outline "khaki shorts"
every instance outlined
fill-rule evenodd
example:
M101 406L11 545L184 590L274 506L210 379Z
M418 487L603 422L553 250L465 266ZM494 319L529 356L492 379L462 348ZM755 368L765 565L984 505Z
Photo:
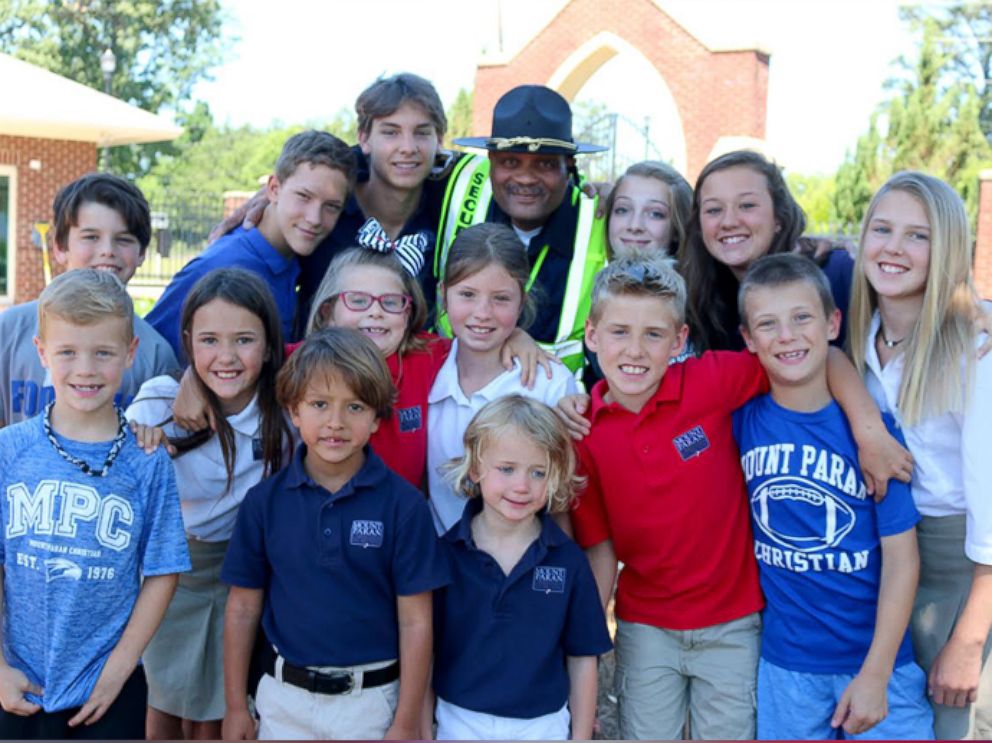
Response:
M359 685L347 693L331 695L314 693L280 681L283 660L280 656L276 661L275 677L266 673L260 682L256 698L256 706L260 720L258 734L258 740L344 739L349 740L381 740L392 724L398 700L399 681L366 689ZM394 663L387 661L341 669L327 667L316 669L326 673L335 670L349 670L360 676L361 672L377 669Z
M681 740L687 719L691 739L754 739L755 733L757 665L760 651L761 619L757 612L738 619L698 630L675 631L619 620L616 638L616 694L618 698L619 738Z

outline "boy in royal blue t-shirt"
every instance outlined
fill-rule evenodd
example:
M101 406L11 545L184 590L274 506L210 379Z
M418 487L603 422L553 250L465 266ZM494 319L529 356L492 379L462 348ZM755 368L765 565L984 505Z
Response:
M80 268L57 277L42 293L38 302L38 354L50 374L56 397L40 415L0 430L0 513L4 530L0 548L3 584L3 652L0 663L0 738L41 739L81 738L143 739L147 686L138 659L159 624L175 590L178 575L191 567L171 463L164 449L145 455L113 401L137 347L132 303L121 281L111 272Z
M309 335L278 374L278 395L304 440L289 466L248 491L240 509L221 575L232 586L225 616L224 664L226 713L223 725L224 739L253 738L256 731L246 701L249 660L259 621L278 655L255 693L259 739L416 739L432 650L432 591L448 583L448 567L436 538L430 511L421 493L389 469L367 445L380 420L391 414L394 391L387 365L373 342L354 329L329 328Z
M829 392L825 373L828 342L837 336L840 318L826 278L813 262L796 254L768 256L753 264L741 284L739 302L745 340L769 374L771 393L754 399L735 413L734 428L749 493L757 562L765 600L757 695L757 732L760 739L825 739L857 736L869 730L871 738L932 739L932 715L925 696L926 676L914 661L907 626L917 582L919 561L914 528L919 518L907 485L892 480L886 498L878 504L869 497L858 466L857 449L845 416Z
M299 258L310 255L335 226L355 178L355 159L349 148L338 138L326 132L310 130L292 136L285 143L265 190L270 205L258 226L248 230L239 228L215 242L184 266L173 278L147 317L148 322L167 340L180 360L184 358L180 334L180 314L185 297L200 278L215 268L237 266L256 272L267 282L275 298L285 340L294 339L294 321L297 311L297 282L300 272Z

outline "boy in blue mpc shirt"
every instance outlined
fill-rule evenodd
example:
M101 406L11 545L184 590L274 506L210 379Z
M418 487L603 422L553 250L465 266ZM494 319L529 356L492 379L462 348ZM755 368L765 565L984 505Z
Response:
M3 570L3 652L0 663L0 738L67 738L132 739L144 737L146 686L139 658L161 620L175 588L178 574L191 568L171 463L163 449L147 455L140 449L113 400L136 351L132 302L120 281L109 272L83 269L62 274L45 289L38 302L38 354L51 375L56 397L41 415L0 430L0 515L4 530L0 548Z
M846 418L827 388L826 361L829 342L838 335L840 317L826 278L813 262L797 254L778 254L753 263L739 287L739 307L744 338L768 374L771 392L751 401L735 413L734 428L750 498L755 554L765 601L757 693L757 731L759 739L825 739L860 737L867 732L872 739L932 739L932 713L925 697L926 674L915 664L907 627L920 568L914 527L919 518L907 485L892 480L886 498L878 504L868 494L858 466L857 449Z
M69 270L92 268L113 273L126 285L143 261L152 233L149 205L140 190L124 179L107 173L90 173L61 188L53 202L53 231L52 254L55 261ZM34 339L38 332L37 300L12 307L0 313L0 338L4 342L5 358L0 359L0 428L38 415L54 397L54 388L34 346ZM154 328L141 318L133 316L134 332L139 341L133 364L125 370L115 401L125 409L146 379L175 371L178 367L175 354Z
M299 258L309 256L332 230L337 222L355 178L355 159L350 149L341 140L326 132L309 130L287 139L276 165L276 173L269 178L266 194L272 207L266 210L258 227L247 230L239 228L221 238L188 263L176 274L146 318L170 344L179 358L183 358L179 321L183 300L198 279L215 268L237 266L256 272L266 280L275 297L285 340L292 340L297 304L296 286L300 271Z
M432 650L432 591L448 583L449 571L434 530L429 508L421 493L389 469L367 445L380 420L391 414L394 390L388 368L374 343L354 329L329 328L309 335L278 374L279 402L287 408L304 441L288 467L249 490L242 504L221 575L232 586L225 616L224 665L226 712L223 727L224 739L254 738L257 733L246 702L248 667L259 619L278 656L260 681L256 695L259 739L417 739Z

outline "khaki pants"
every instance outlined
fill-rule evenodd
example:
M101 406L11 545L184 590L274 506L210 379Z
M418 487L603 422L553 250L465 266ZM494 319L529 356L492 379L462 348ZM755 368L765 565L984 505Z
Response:
M356 688L345 694L330 695L313 693L281 681L281 668L283 661L281 657L276 660L275 677L265 673L259 685L256 697L256 707L260 720L258 734L258 740L341 740L358 740L381 739L392 724L398 699L399 681L363 690L356 682ZM357 671L373 670L393 663L389 661L342 669ZM325 672L338 669L323 668Z
M691 739L751 739L755 738L756 684L761 625L759 614L755 613L736 620L697 630L675 631L619 620L616 639L616 693L618 698L619 734L623 739L681 739L688 714Z

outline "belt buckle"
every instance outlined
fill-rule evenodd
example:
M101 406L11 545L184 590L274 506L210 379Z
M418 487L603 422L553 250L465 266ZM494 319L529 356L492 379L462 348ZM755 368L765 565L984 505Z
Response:
M309 692L335 695L349 693L355 688L355 678L353 673L344 671L329 673L323 673L308 669Z

